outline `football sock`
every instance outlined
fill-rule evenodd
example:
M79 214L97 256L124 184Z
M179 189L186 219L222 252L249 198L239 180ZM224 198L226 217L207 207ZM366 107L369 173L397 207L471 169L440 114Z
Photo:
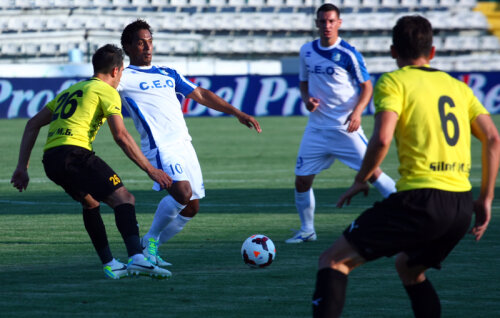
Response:
M193 218L191 217L187 217L183 216L180 214L178 214L175 219L170 222L167 226L160 234L158 245L160 245L166 242L182 230L187 223L189 221Z
M105 227L102 218L100 214L100 206L92 209L83 209L83 219L85 228L100 259L103 264L110 262L113 258L110 250Z
M347 288L348 276L336 270L329 268L323 268L317 272L316 288L313 297L313 318L333 318L340 317L345 302L346 288Z
M394 180L391 178L386 174L382 172L382 174L372 183L375 188L381 193L384 198L387 198L391 194L397 191L396 189Z
M118 229L123 239L126 246L129 257L135 254L142 254L142 248L140 243L139 232L138 224L136 218L134 205L127 203L119 205L114 208L115 220Z
M404 286L410 299L415 318L439 318L441 315L441 306L439 298L433 286L427 278L426 280L420 283L413 285Z
M305 192L299 192L295 189L295 200L296 208L298 212L301 222L301 231L308 232L314 232L314 222L315 200L314 193L312 188Z
M158 205L152 224L147 234L144 236L143 241L147 241L151 237L157 240L161 233L176 217L186 206L178 203L170 194L162 199Z

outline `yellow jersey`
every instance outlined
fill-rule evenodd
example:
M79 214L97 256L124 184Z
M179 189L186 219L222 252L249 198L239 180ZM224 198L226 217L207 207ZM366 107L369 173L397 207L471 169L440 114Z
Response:
M398 153L400 178L396 185L398 191L426 188L432 188L455 192L469 191L471 187L469 176L471 165L471 122L475 120L478 115L488 113L467 85L444 72L426 66L407 66L392 72L383 74L377 82L374 92L375 113L383 111L391 111L399 114L394 135Z
M54 147L65 145L72 145L82 147L92 151L92 144L100 127L105 121L108 116L115 115L121 115L121 100L117 90L110 85L95 77L91 79L77 83L73 85L59 94L45 106L53 112L53 117L49 127L48 135L46 143L44 147L44 151Z

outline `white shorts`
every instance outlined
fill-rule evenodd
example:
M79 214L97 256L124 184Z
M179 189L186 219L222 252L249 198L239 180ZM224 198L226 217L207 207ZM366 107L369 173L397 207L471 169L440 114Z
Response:
M366 151L368 141L361 127L356 132L348 133L345 128L341 128L333 130L321 129L306 127L298 153L295 171L295 175L300 176L316 175L323 170L328 169L334 162L337 159L353 169L359 171Z
M172 178L174 182L179 181L189 181L191 186L192 192L191 200L202 199L205 195L205 191L201 169L196 153L193 146L189 140L180 140L180 141L145 152L145 155L153 166L164 171ZM153 186L154 190L159 191L161 190L160 185L155 182Z

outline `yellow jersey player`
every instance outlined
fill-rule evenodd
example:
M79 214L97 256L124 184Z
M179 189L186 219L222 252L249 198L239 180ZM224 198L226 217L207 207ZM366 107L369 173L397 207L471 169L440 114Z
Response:
M143 155L124 125L121 113L121 100L116 90L123 71L123 51L113 45L105 45L97 50L92 59L94 75L91 79L77 83L59 94L28 121L22 138L18 163L10 182L20 191L26 190L29 182L28 169L30 155L41 127L50 123L47 140L44 148L43 163L46 174L52 181L62 187L71 197L82 204L84 224L102 264L106 277L116 279L132 274L146 275L161 279L170 277L171 273L154 265L145 258L142 252L135 212L135 197L124 187L119 175L92 151L92 144L100 127L107 119L114 139L127 155L132 160L155 181L165 188L171 186L172 179L162 171L153 167ZM114 209L117 228L122 236L128 252L129 262L125 265L113 258L108 242L104 224L100 214L100 201L104 202Z
M432 45L432 27L426 19L420 16L407 16L399 19L393 30L393 44L390 50L400 69L383 75L376 84L374 98L376 110L374 131L361 167L352 186L340 198L336 206L340 207L349 202L356 193L368 191L367 181L384 159L394 135L400 163L399 170L401 177L397 183L397 192L362 213L320 257L315 291L313 297L313 317L339 317L344 306L348 274L357 266L384 256L388 257L396 255L395 267L410 299L415 317L440 318L441 308L439 297L424 273L430 268L440 268L441 263L468 231L474 212L475 223L471 231L477 241L481 238L489 223L500 154L500 136L488 113L466 85L447 74L430 67L428 62L434 57L435 49ZM482 142L482 180L479 198L474 202L469 181L471 142L471 133Z

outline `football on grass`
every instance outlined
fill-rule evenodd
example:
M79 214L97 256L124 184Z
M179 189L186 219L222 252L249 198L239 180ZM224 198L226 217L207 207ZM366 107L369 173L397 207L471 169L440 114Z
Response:
M241 253L244 263L251 267L256 268L261 268L269 266L273 261L275 259L276 251L274 244L271 239L264 235L260 234L255 234L246 239L243 244L241 249Z

